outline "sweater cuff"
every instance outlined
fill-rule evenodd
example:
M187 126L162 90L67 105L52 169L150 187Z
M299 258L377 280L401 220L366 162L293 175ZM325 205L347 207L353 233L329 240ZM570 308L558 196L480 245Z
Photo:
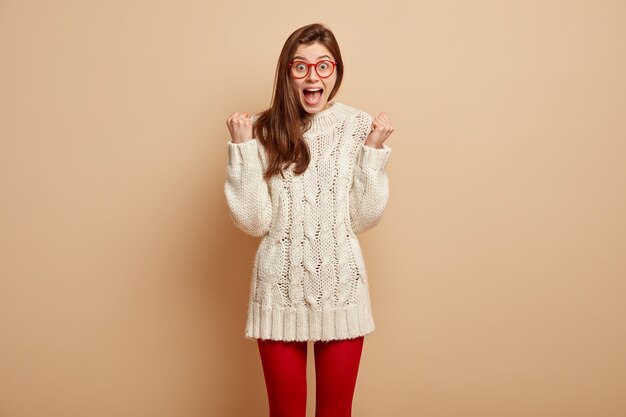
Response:
M242 143L235 143L231 141L228 141L229 160L228 161L230 165L256 163L257 165L260 161L258 145L258 142L255 138Z
M363 144L362 143L357 155L357 164L361 166L364 169L371 169L377 171L381 171L385 169L392 149L383 143L383 148L379 149Z

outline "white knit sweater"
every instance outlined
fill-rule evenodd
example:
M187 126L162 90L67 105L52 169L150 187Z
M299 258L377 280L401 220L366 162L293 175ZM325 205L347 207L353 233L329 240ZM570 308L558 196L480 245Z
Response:
M245 334L247 338L292 341L350 339L371 333L374 329L367 276L360 246L356 234L372 228L380 221L388 199L388 179L385 169L391 150L386 144L380 150L363 144L371 129L372 118L369 114L335 101L331 107L313 115L311 128L303 136L310 149L311 161L306 171L300 175L293 174L293 165L284 171L285 178L275 174L268 182L262 178L268 161L264 148L256 138L243 143L228 142L228 160L225 187L225 194L231 217L236 226L248 234L262 237L254 261Z

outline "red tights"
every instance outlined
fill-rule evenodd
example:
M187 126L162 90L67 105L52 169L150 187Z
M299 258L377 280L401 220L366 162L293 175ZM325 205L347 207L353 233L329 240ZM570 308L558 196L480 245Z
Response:
M315 417L350 417L353 397L364 338L360 337L355 339L331 341L327 342L319 341L314 342L316 386L316 406ZM269 402L270 417L305 417L306 411L307 381L306 380L307 342L285 342L259 339L258 342Z

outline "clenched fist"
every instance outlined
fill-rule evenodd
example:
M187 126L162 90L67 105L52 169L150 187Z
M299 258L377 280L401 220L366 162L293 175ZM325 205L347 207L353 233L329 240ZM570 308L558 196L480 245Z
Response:
M241 143L246 142L253 139L253 127L252 123L248 117L248 112L244 113L234 113L228 118L226 123L228 127L231 137L233 143Z
M380 149L383 148L383 144L386 139L392 134L394 129L391 124L389 119L385 113L380 113L374 120L372 123L372 129L370 133L364 143L365 145Z

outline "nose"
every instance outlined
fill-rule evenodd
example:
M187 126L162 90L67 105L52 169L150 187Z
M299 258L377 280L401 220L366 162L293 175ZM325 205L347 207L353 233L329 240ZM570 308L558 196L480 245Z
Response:
M313 82L318 80L319 78L314 65L310 65L309 67L309 71L305 80Z

